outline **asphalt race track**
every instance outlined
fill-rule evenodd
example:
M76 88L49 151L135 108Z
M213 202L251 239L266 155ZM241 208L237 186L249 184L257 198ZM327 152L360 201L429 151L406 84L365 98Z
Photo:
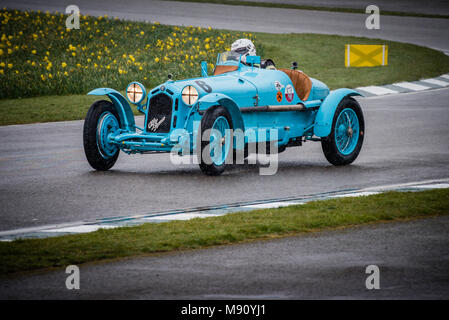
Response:
M415 13L436 14L440 15L445 14L449 11L449 2L442 0L430 0L426 1L418 0L376 0L375 2L367 0L292 0L246 0L253 2L263 2L285 4L290 4L330 8L334 7L339 8L344 8L359 9L375 3L383 11L394 11Z
M449 296L449 281L447 275L449 264L448 216L418 221L386 224L335 231L315 233L310 235L199 250L130 259L109 263L80 265L80 290L67 290L65 286L66 275L63 269L27 277L6 278L0 282L0 299L197 299L399 299L438 299ZM372 264L378 265L380 272L380 290L366 290L366 267Z
M108 173L93 172L85 159L82 147L82 121L0 127L3 142L0 147L0 160L2 213L0 217L0 230L121 215L140 214L156 211L290 196L376 185L448 177L448 105L449 89L441 89L429 92L372 98L360 100L365 114L367 133L361 155L354 165L344 168L336 168L328 164L323 155L319 143L308 143L302 147L289 149L280 155L279 170L275 176L260 176L258 165L240 166L228 171L222 177L205 177L196 165L175 166L169 160L169 155L140 155L128 156L122 153L115 167ZM255 23L259 8L236 7L238 14L247 16L236 24L222 17L223 10L235 10L234 6L208 5L191 3L131 0L131 4L123 5L118 1L108 2L108 7L101 1L79 1L79 7L82 12L135 19L158 20L164 23L175 23L182 10L184 19L193 19L179 23L224 27L223 24L245 30L260 30L264 28L279 32L291 32L293 27L298 32L307 32L302 24L317 32L362 35L372 34L409 42L419 42L449 51L449 19L433 19L423 27L427 19L402 17L382 17L381 30L368 30L358 25L364 15L294 10L269 9L271 20ZM65 3L57 1L24 0L4 3L6 7L64 11ZM283 15L284 25L274 28L275 15ZM299 24L287 23L289 18ZM313 15L315 20L305 23Z
M259 166L247 164L231 168L219 177L205 177L196 164L177 166L170 162L168 154L128 156L122 153L115 167L109 172L95 172L87 165L82 146L82 121L77 121L0 127L2 142L0 146L0 230L167 210L291 196L449 177L449 88L422 92L358 99L364 111L366 126L365 144L359 157L352 166L335 167L328 164L322 153L320 143L307 142L303 147L291 148L280 155L278 174L271 176L259 176ZM62 271L28 278L4 280L0 284L0 298L26 297L117 298L372 298L436 298L449 296L447 278L448 218L436 218L407 223L358 228L287 239L130 260L109 264L86 266L85 280L91 287L75 296L64 288L65 275ZM162 23L208 26L231 29L277 32L309 32L364 36L415 43L449 52L449 19L434 19L382 16L380 31L369 31L364 28L365 15L294 10L235 7L229 6L133 0L121 5L118 0L96 2L80 0L78 4L83 13L114 16L132 19L158 21ZM364 267L372 263L387 266L385 289L373 294L363 289ZM63 11L69 1L3 1L5 7ZM237 292L230 287L246 280ZM267 260L280 262L270 270ZM199 284L196 292L188 288L191 283ZM211 262L202 266L197 265L199 260ZM156 285L167 290L155 291ZM301 290L294 289L294 284L300 285Z
M0 173L2 177L0 187L0 200L3 205L0 225L2 230L46 224L67 222L120 215L142 214L160 210L176 209L307 194L447 177L449 170L449 151L447 138L449 134L449 88L425 92L361 99L366 121L366 138L360 157L353 165L345 167L334 167L327 162L322 152L320 143L308 142L301 147L290 148L279 156L279 172L272 176L259 176L259 165L236 166L218 177L204 176L197 165L173 165L168 154L128 156L122 153L115 167L110 172L97 172L92 170L85 159L82 143L82 121L0 127L3 142L0 147Z
M82 121L1 127L2 143L0 147L0 197L2 204L0 219L0 230L105 217L140 214L156 211L290 196L385 184L449 177L448 105L449 89L440 89L427 92L360 99L365 116L367 133L361 155L353 165L343 168L331 167L324 158L319 143L308 143L302 147L291 148L280 155L279 170L275 176L260 176L258 165L240 166L228 171L221 177L205 177L196 165L174 166L169 160L169 154L128 156L122 153L112 171L104 173L93 171L86 162L82 147ZM192 24L235 29L277 32L308 32L361 35L411 42L438 48L449 52L449 19L434 19L382 16L381 30L365 30L364 25L365 15L295 10L255 8L176 2L131 0L126 5L118 1L91 1L81 0L77 2L81 12L132 19L157 20L163 23ZM23 0L2 2L5 7L64 11L66 1ZM269 17L261 24L259 19L262 14ZM236 14L223 14L229 10Z

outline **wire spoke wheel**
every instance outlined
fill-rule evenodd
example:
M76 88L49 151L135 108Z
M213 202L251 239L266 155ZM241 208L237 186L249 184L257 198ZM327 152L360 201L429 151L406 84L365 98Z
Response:
M325 157L331 164L338 165L346 165L351 163L357 158L362 146L365 132L363 113L357 101L350 97L345 97L339 104L335 111L330 135L328 137L322 138L322 147Z
M230 143L230 137L229 132L230 126L227 120L224 116L219 116L215 121L212 127L211 137L210 142L210 155L213 162L215 164L218 166L223 164L228 156Z
M336 144L339 150L342 154L347 155L353 152L357 144L359 136L359 122L356 114L351 108L345 108L339 115L336 122L335 130L335 134Z
M233 128L230 114L228 112L223 106L215 106L208 109L205 113L201 121L201 148L199 154L197 150L197 155L199 159L199 166L204 173L208 175L219 175L225 170L226 160L231 151L232 143L232 130Z
M116 152L118 151L118 147L115 145L110 143L108 138L109 134L113 133L119 129L119 124L117 119L111 112L107 111L100 116L97 127L97 144L100 154L106 159L113 157Z
M83 131L83 142L85 154L88 161L92 168L102 171L110 169L115 163L118 157L120 151L118 147L110 142L110 136L120 129L120 122L119 117L112 103L104 100L94 102L90 108L85 119Z

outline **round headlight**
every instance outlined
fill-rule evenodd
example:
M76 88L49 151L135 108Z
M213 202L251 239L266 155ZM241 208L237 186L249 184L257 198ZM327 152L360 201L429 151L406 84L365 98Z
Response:
M146 93L145 89L143 85L137 82L133 82L128 85L128 86L126 90L126 94L129 101L134 104L139 104L144 98L146 94Z
M199 95L197 90L194 86L188 85L182 90L182 99L183 103L189 106L191 106L196 103L197 100Z

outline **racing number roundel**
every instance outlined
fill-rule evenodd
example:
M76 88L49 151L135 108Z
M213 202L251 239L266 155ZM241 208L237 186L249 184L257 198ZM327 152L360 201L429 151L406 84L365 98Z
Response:
M291 102L293 100L294 96L294 90L292 86L293 85L287 85L285 91L285 96L288 102Z
M205 82L201 80L198 80L194 82L199 86L199 87L205 91L205 92L210 93L212 92L212 88Z
M283 98L282 92L280 91L278 91L276 95L276 98L278 102L281 102Z

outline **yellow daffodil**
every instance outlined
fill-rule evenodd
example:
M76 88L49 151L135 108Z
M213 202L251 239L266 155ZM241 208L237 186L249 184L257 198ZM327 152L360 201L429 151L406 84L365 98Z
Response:
M63 64L61 64L63 68L64 68L68 65L64 62L61 63Z

